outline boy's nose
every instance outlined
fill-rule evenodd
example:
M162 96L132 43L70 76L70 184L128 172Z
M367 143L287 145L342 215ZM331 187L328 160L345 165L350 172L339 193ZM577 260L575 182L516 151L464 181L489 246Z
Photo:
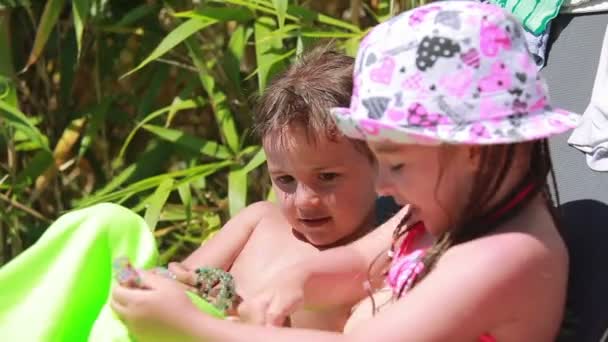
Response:
M307 186L302 184L298 184L296 191L295 202L296 207L300 208L304 208L318 206L320 203L320 198L317 192Z

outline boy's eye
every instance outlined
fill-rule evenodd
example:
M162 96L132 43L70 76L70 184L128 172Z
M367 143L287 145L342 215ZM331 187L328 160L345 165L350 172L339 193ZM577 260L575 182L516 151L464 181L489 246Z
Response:
M334 180L339 177L339 174L330 172L326 172L328 173L320 173L319 175L319 179L323 181L330 181Z
M403 168L404 164L403 163L399 163L401 164L398 164L390 166L390 171L393 172L397 172L401 170Z
M280 184L288 184L294 181L294 179L292 176L286 175L284 176L280 176L275 178L275 182L279 183Z

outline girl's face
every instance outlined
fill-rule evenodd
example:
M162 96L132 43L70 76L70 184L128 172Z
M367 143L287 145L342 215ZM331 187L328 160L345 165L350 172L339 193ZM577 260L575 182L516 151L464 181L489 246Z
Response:
M376 189L379 194L391 196L400 204L411 204L414 210L413 214L415 219L423 221L428 231L435 235L443 233L461 217L464 209L467 205L473 184L478 158L475 148L466 146L435 146L405 145L382 142L369 142L369 146L377 158L378 162L378 174L376 184Z

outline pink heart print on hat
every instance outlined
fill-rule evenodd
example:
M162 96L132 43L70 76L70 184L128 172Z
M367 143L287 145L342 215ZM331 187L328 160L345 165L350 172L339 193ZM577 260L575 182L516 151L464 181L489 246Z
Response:
M425 17L426 16L430 13L441 10L441 7L437 6L429 6L427 7L422 7L415 10L414 11L410 17L408 22L410 26L415 26L423 22Z
M350 107L336 110L335 116L338 127L346 134L358 139L387 140L399 143L438 143L487 144L510 143L539 139L563 132L577 125L579 117L576 113L560 112L551 106L544 80L535 68L521 26L513 16L498 6L470 1L453 1L447 0L426 5L401 14L373 28L364 39L364 43L358 52L354 77L355 88ZM339 114L348 111L350 115Z
M501 91L505 91L511 87L511 82L512 76L508 69L507 65L501 61L496 61L491 67L490 73L486 76L481 79L478 86L478 90L482 93L496 92Z
M372 70L371 75L371 80L375 82L387 85L391 83L392 77L395 67L395 63L393 59L389 57L385 58L380 66Z
M481 29L481 35L480 39L481 43L481 50L484 55L491 57L496 56L501 48L509 49L511 45L511 39L506 31L502 28L493 23L489 23L485 20L482 20Z

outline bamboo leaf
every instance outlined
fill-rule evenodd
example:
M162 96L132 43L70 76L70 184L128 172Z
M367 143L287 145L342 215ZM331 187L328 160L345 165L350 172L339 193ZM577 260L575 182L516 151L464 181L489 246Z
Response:
M154 60L160 57L195 33L204 28L217 23L217 20L203 20L196 18L192 18L180 25L166 36L151 54L147 57L136 67L121 77L122 78L126 77L137 71Z
M151 5L147 3L136 7L124 15L119 22L118 22L113 26L120 27L126 27L131 25L137 22L141 19L153 13L158 10L157 6Z
M32 50L24 69L26 70L37 61L44 48L64 6L66 0L47 0L36 34Z
M184 207L186 215L186 221L189 222L191 221L192 213L192 196L191 192L190 185L189 183L185 183L178 186L178 192L181 200L184 205Z
M149 122L171 111L176 110L178 111L183 110L196 108L202 106L202 101L198 100L184 100L186 101L175 102L168 106L160 109L148 115L131 130L120 150L118 157L118 159L122 159L126 150L128 146L139 129L141 128Z
M252 11L244 7L205 7L205 8L189 11L175 13L173 17L184 18L196 18L204 20L214 20L224 22L231 21L242 22L246 22L254 18Z
M268 82L274 74L285 68L285 64L283 63L284 57L283 45L281 39L274 38L270 39L266 38L277 28L275 22L269 17L261 17L256 20L254 27L256 58L258 66L257 71L259 91L263 92Z
M272 0L274 7L277 12L277 16L279 27L280 28L282 28L285 22L285 20L287 12L288 4L288 0Z
M34 180L38 178L42 174L50 167L53 165L54 161L53 155L50 151L44 150L39 150L34 156L28 163L25 169L18 174L17 179L17 184L33 184Z
M163 180L170 179L185 177L176 184L178 185L195 178L207 176L234 164L232 161L221 161L223 162L211 163L193 167L183 170L175 171L147 178L136 182L122 189L99 196L93 196L84 200L78 204L79 209L97 203L115 201L130 196L158 187Z
M173 183L174 183L173 179L166 179L160 184L154 193L150 200L149 205L145 213L144 218L149 227L151 231L154 231L160 217L162 209L166 202L172 189Z
M4 118L6 123L21 131L28 136L31 141L36 143L41 148L50 151L47 139L30 121L22 112L0 99L0 117Z
M78 158L80 158L87 152L91 145L95 137L100 126L105 118L110 106L111 102L110 98L105 98L102 103L92 109L85 131L81 140L80 146L78 154Z
M228 176L228 195L230 216L233 217L242 209L246 206L247 201L248 181L248 174L255 169L264 163L266 159L263 149L259 148L258 152L254 156L244 167L233 169Z
M302 29L300 34L302 37L315 38L335 38L333 39L342 38L356 38L361 37L359 33L346 32L334 31L322 31L307 29Z
M328 16L300 6L292 5L288 9L287 13L292 16L305 21L313 22L317 22L323 24L328 25L347 30L353 32L360 32L360 28L350 23Z
M263 150L260 146L258 151L243 169L246 173L248 173L259 167L261 165L266 162L266 158L264 150Z
M247 28L243 25L240 25L232 32L226 53L222 62L223 69L230 80L239 93L242 93L241 80L241 63L245 50L247 42L253 32L252 30Z
M229 211L231 217L234 217L239 211L245 207L247 198L247 173L241 168L230 171L228 178L228 189Z
M87 22L91 4L90 0L72 0L72 9L73 13L74 27L76 35L78 50L77 56L80 57L82 49L82 37L84 32L84 28Z
M292 56L297 53L297 47L296 49L292 49L289 51L283 54L276 56L272 59L267 61L266 60L264 64L258 65L258 66L251 74L247 76L244 80L248 80L256 75L261 71L259 70L264 70L268 68L270 68L277 63L283 62ZM274 73L278 72L279 71L275 71Z
M203 86L209 97L218 126L226 144L233 154L237 154L240 148L240 141L233 115L226 101L227 97L216 85L214 78L209 74L208 70L200 51L192 41L188 40L186 43L190 56L197 68L199 77Z
M276 194L274 190L275 189L271 187L266 197L266 200L271 202L276 203Z
M174 143L182 147L184 147L194 152L197 152L214 158L223 159L227 159L231 157L231 155L225 147L213 141L205 140L185 133L178 130L152 125L144 125L143 128L148 131L163 139Z

